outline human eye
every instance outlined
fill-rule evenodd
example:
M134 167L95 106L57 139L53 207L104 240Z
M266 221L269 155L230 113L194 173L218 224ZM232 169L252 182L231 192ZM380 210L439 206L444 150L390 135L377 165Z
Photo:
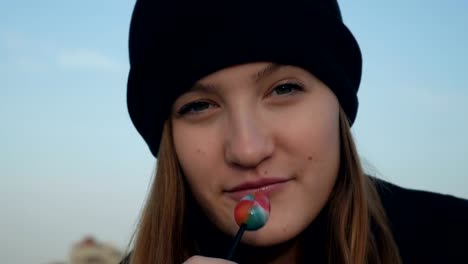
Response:
M287 82L278 85L273 88L271 92L272 95L277 96L291 95L304 90L302 84L293 82Z
M188 114L197 114L202 112L210 108L214 107L214 104L210 102L206 101L193 101L195 102L191 102L184 105L177 111L177 114L181 116Z

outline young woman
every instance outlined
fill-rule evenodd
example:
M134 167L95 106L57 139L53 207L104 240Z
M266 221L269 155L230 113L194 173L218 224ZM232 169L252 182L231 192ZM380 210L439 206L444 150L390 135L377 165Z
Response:
M468 202L454 197L404 189L364 175L350 131L358 109L357 93L361 76L361 54L357 42L344 24L336 1L330 0L248 2L240 1L226 5L217 1L163 1L138 0L133 15L130 32L130 70L128 86L128 107L133 123L158 161L156 175L134 239L132 252L125 261L132 264L159 263L230 263L224 259L238 229L233 216L234 206L247 193L262 192L269 196L272 214L265 226L258 231L246 232L234 258L239 263L461 263L467 241Z

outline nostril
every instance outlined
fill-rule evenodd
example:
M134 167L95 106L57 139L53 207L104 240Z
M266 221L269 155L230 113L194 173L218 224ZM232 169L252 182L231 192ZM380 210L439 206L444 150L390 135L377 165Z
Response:
M254 152L242 151L240 149L227 151L226 156L226 161L238 169L243 170L249 170L253 169L256 170L260 164L271 157L272 152L268 151L260 151ZM266 174L269 173L266 171L262 171Z

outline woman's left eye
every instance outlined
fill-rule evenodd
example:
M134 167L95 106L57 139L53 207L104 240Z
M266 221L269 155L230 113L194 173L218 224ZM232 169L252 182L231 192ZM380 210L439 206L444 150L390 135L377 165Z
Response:
M277 86L272 90L272 94L277 95L287 95L292 94L298 91L303 91L303 87L299 84L293 83L284 83Z
M193 101L195 102L191 102L183 106L178 112L179 115L194 114L200 113L208 109L213 107L213 103L212 103L205 101Z

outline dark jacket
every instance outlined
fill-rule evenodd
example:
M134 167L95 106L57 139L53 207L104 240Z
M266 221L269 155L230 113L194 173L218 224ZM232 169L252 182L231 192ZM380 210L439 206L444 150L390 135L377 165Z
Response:
M403 263L468 263L468 200L462 199L449 195L445 195L424 191L413 190L400 187L383 181L379 181L378 188L379 193L393 232L394 238L399 248Z
M403 263L443 264L452 263L459 263L468 264L468 200L455 197L431 192L407 189L381 180L376 180L377 188L387 215L396 243L399 248ZM310 263L325 263L324 244L326 233L322 224L315 223L313 227L306 231L310 233L310 237L319 238L308 241L307 247L311 249L307 253L306 259L310 259ZM210 231L203 231L207 241L211 241L210 246L201 252L202 256L223 257L219 252L224 252L232 242L232 238L228 238ZM120 264L129 264L128 257ZM323 222L327 220L323 218L316 221Z

